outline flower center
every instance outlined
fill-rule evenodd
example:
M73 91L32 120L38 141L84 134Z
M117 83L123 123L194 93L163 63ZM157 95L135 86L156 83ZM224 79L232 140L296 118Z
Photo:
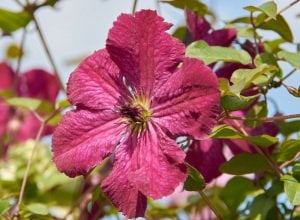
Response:
M151 116L151 113L149 101L145 99L140 99L136 98L129 103L125 103L120 109L120 113L126 123L130 124L132 129L135 131L139 132L145 127L147 122Z

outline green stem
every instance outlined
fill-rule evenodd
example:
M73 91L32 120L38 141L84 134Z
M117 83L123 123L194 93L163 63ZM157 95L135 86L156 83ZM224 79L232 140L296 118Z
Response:
M215 215L216 216L218 220L222 220L223 219L217 210L210 201L209 199L203 191L199 191L200 196L202 197L204 201Z
M62 91L66 92L64 86L63 82L62 81L58 72L58 70L55 63L52 55L51 54L45 39L40 27L40 26L37 20L33 14L32 13L32 17L34 22L39 36L45 51L51 65L53 69L55 75L59 83L60 87Z
M137 4L138 0L134 0L133 6L132 9L132 15L134 15L136 11Z
M298 118L300 118L300 114L290 114L292 115L288 115L269 117L252 118L250 117L241 117L229 116L224 118L224 120L228 119L237 120L242 120L261 121L270 122L275 121L279 121L287 119Z
M41 139L42 133L44 129L45 125L43 122L39 129L37 135L35 139L35 143L32 150L30 157L27 163L26 169L24 175L20 191L18 200L16 206L15 204L9 212L11 213L9 213L13 220L13 217L18 216L19 210L19 206L21 205L23 198L27 181L29 173L29 172L33 159L35 153L38 145L39 140Z

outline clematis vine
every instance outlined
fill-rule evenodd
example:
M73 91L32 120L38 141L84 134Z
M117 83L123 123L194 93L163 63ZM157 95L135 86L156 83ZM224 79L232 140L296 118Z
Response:
M215 124L218 113L220 96L217 79L214 73L202 61L184 57L185 48L182 43L165 32L172 26L158 16L155 11L143 10L133 16L128 14L121 14L109 32L106 44L106 49L99 50L84 60L71 75L67 87L68 100L74 105L76 109L67 112L54 132L52 150L54 154L53 159L58 169L71 177L79 175L87 175L89 171L102 162L104 158L110 156L113 161L113 167L109 176L102 182L101 186L104 192L116 207L125 215L130 218L143 216L146 209L146 197L157 199L172 193L177 186L186 179L187 171L185 164L185 153L179 147L173 137L186 135L198 139L206 137Z
M54 104L59 91L59 85L54 75L51 74L41 69L33 69L17 75L11 67L5 62L0 62L0 69L1 78L0 85L0 91L9 90L13 92L16 97L25 97L36 98L48 101ZM5 103L0 97L0 153L1 157L4 157L9 145L16 142L21 142L36 136L41 123L35 116L34 114L29 111L24 109L11 107L5 104ZM54 127L50 126L46 126L43 132L43 135L52 134Z
M224 154L224 148L228 148L234 156L235 155L245 152L252 153L256 153L255 148L248 142L244 140L234 139L215 139L211 138L204 140L197 140L192 143L188 149L187 154L186 161L200 171L206 182L210 182L215 178L221 175L219 168L221 164L227 161L227 159ZM239 131L243 130L247 132L250 136L254 136L258 135L267 134L271 136L276 136L279 132L279 128L275 123L271 122L266 122L259 126L255 128L251 128L247 126L241 121L233 120L229 119L222 122L226 124L230 125ZM236 111L231 113L231 115L239 117L245 117L245 111ZM271 152L274 148L274 146L268 148Z

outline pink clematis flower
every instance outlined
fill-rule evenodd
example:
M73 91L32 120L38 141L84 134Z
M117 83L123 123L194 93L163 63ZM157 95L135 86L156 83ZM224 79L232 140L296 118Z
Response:
M59 85L54 75L40 69L34 69L18 75L14 71L6 62L0 62L0 73L1 77L0 84L0 90L10 90L14 92L17 97L28 97L46 100L54 104L59 91ZM7 106L4 102L0 102L0 155L4 156L9 144L18 141L24 141L28 139L33 138L37 135L38 130L41 125L40 121L30 112L26 110ZM43 130L43 135L51 134L53 130L53 127L48 126Z
M58 169L71 177L79 175L87 175L90 170L102 162L104 158L110 156L113 160L113 168L110 174L101 184L102 189L115 206L129 218L143 216L146 208L146 196L157 199L170 194L179 184L185 180L187 173L184 162L185 154L178 146L171 136L189 135L197 139L207 136L216 121L220 96L217 79L214 73L202 62L196 59L184 58L184 45L165 32L171 25L167 23L152 10L142 10L133 16L126 14L120 15L109 33L105 49L97 51L83 61L70 77L67 89L68 99L76 108L65 115L54 132L52 149L54 154L53 159Z
M192 36L193 40L202 40L206 41L209 45L214 46L221 46L226 47L230 46L233 41L235 40L237 33L236 29L234 28L226 28L217 30L213 30L211 26L207 20L203 17L198 16L197 13L194 12L190 10L186 10L186 17L187 27Z

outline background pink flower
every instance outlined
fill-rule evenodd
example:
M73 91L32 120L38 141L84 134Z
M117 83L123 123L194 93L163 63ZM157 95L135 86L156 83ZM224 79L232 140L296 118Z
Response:
M0 82L0 90L10 90L18 97L26 97L42 99L50 102L54 104L59 91L59 85L55 77L51 74L41 69L33 69L17 75L7 63L1 61L0 66L1 81ZM36 136L41 123L34 115L34 114L25 109L10 107L2 100L0 104L0 121L1 153L4 155L10 143L17 141L24 141L28 139L33 138ZM43 132L43 135L51 134L54 128L47 125Z

